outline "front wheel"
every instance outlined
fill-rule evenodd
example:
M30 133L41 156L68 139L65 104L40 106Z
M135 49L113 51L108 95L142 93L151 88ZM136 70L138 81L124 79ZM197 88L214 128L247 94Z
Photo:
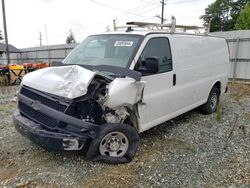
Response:
M201 106L201 109L204 113L209 114L210 114L216 111L218 103L219 103L219 99L220 93L219 89L215 87L213 87L210 92L207 102Z
M126 124L103 124L105 125L100 125L98 134L97 134L96 138L91 141L86 157L87 160L95 161L99 161L109 163L115 164L120 163L125 163L130 162L133 158L137 150L139 142L139 136L135 128L132 127Z

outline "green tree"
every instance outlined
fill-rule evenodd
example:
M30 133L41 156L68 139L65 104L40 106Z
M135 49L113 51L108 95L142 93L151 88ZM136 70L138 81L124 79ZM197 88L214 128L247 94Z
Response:
M76 43L75 37L72 31L73 30L69 30L69 34L66 39L66 43L68 44L72 43Z
M237 30L241 30L250 29L250 6L248 3L245 7L240 13L237 19L236 25L235 26Z
M211 32L216 31L226 31L235 30L235 26L238 15L239 17L240 12L243 8L250 0L216 0L215 2L209 5L208 6L205 10L205 14L199 17L203 20L203 24L206 29L209 25L209 21L210 23L210 30Z

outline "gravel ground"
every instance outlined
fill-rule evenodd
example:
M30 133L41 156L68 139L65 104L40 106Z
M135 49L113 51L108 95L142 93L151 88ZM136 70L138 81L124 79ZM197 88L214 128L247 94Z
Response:
M14 98L16 95L19 88L19 86L3 87L0 86L0 105L3 104L7 103L14 99Z
M217 113L210 115L203 115L198 110L194 110L145 132L140 135L141 139L139 149L135 158L131 163L119 165L110 165L85 161L82 155L74 152L52 153L46 151L35 145L15 131L12 121L12 112L16 108L16 104L10 101L16 88L11 88L5 99L1 93L0 106L0 187L16 187L20 188L29 187L172 187L250 187L250 85L235 85L229 94L225 94L221 99L221 113Z

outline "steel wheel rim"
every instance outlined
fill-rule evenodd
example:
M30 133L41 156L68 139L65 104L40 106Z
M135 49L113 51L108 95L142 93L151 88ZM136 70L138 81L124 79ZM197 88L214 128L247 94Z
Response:
M213 93L212 97L211 95L211 99L210 106L212 110L215 110L217 103L218 100L217 97L216 93Z
M102 155L114 157L121 157L125 155L127 151L129 146L129 142L127 136L124 134L120 132L111 132L104 136L102 140L101 141L99 148L100 154Z

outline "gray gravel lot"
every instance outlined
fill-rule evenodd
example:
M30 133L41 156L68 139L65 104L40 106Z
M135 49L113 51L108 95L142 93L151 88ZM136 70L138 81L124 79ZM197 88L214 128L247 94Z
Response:
M250 187L250 85L237 85L232 88L230 93L224 95L221 99L221 108L222 112L221 116L217 113L210 115L203 115L198 110L194 110L145 132L140 135L141 139L139 149L135 158L131 163L119 165L110 165L85 161L81 153L72 152L56 153L51 153L46 151L35 145L15 131L12 121L12 112L16 108L16 104L10 101L13 97L17 88L11 88L5 96L0 92L0 187L16 187L20 188L27 187L172 187Z

